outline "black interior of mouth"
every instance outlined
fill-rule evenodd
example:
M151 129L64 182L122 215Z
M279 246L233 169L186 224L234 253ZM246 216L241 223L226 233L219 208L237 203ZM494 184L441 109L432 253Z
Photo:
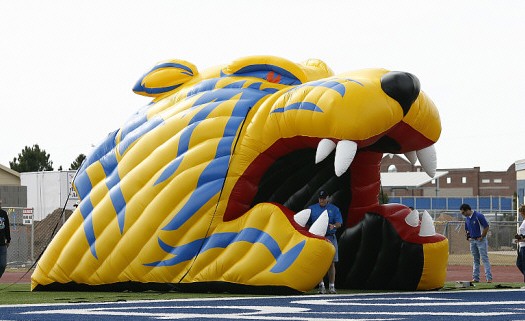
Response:
M266 202L275 202L283 205L295 212L302 210L310 205L318 202L318 194L320 190L326 190L331 196L331 203L339 207L344 220L351 200L350 181L350 170L339 177L335 176L334 163L335 152L333 153L324 160L318 164L315 164L315 149L300 149L287 154L275 161L265 173L261 179L258 187L258 191L253 200L251 207L259 203Z

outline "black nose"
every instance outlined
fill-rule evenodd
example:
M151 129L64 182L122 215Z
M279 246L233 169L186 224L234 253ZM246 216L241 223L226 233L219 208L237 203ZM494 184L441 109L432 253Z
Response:
M384 75L381 79L381 87L386 94L397 101L401 106L405 115L407 114L412 104L418 97L420 90L420 83L417 77L409 73L396 71L392 71Z

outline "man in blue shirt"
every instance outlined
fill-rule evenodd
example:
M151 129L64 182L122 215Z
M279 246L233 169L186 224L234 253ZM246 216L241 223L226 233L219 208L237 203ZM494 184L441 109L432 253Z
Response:
M328 271L329 283L329 293L334 294L336 293L335 286L335 277L336 271L335 266L335 262L338 262L338 247L336 235L336 230L343 224L342 216L337 206L329 203L327 191L321 190L318 197L318 203L309 206L311 213L307 225L311 226L326 209L329 219L325 237L332 242L336 251L333 261ZM323 279L319 285L319 293L326 293L324 282Z
M473 278L472 282L480 282L480 258L483 263L485 271L485 276L488 283L492 282L491 266L489 261L488 252L488 242L486 237L489 230L489 225L484 215L474 210L473 212L469 204L462 204L460 207L461 214L465 217L465 228L467 239L470 243L470 250L473 256Z

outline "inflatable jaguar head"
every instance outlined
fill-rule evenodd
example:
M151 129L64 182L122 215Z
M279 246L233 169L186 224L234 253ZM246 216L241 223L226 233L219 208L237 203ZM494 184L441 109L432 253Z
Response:
M340 229L339 254L336 284L340 288L433 289L444 285L448 251L448 240L435 232L430 216L426 212L420 222L418 214L399 204L379 205L380 162L384 153L403 153L414 163L417 158L430 177L435 174L436 160L433 144L439 139L441 128L438 112L432 101L421 91L418 79L410 73L371 69L335 75L322 61L312 59L299 64L274 56L250 56L200 73L193 64L178 59L157 64L137 82L134 92L153 97L152 102L131 116L122 128L108 135L79 169L74 184L81 199L80 205L52 241L32 274L32 289L37 290L66 289L178 289L184 291L216 291L282 293L310 291L322 279L333 259L335 248L324 237L326 222L305 227L305 208L316 202L319 189L327 190L343 215L344 227Z

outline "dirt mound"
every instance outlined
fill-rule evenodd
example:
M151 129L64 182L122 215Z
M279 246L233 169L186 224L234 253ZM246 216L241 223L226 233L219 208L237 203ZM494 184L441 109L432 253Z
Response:
M63 225L63 222L69 218L72 213L72 210L64 210L60 208L55 210L41 221L34 221L34 248L35 258L38 258L47 246L51 241L58 231Z

